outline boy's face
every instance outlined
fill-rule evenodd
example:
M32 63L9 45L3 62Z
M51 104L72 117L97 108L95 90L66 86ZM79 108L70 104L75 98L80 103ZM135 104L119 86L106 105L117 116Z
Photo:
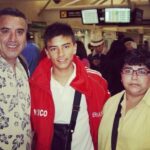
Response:
M17 17L8 15L4 15L0 17L0 55L7 61L11 63L13 63L15 62L18 55L20 54L24 47L26 42L26 38L27 26L26 20L20 17Z
M123 68L123 70L121 74L122 80L122 82L127 93L131 94L135 96L144 96L144 95L148 89L149 87L150 89L150 71L146 66L142 65L140 66L136 65L130 66L132 65L125 65Z
M72 66L72 62L74 54L76 54L76 44L74 43L73 42L71 37L70 36L66 36L60 35L61 36L57 36L53 38L47 42L47 46L46 51L48 58L50 58L53 64L54 69L56 69L60 71L65 70L69 70Z

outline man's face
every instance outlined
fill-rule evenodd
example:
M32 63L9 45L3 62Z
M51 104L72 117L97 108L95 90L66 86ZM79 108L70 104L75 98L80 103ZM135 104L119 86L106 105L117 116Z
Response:
M53 38L47 42L47 46L46 51L48 58L50 58L53 64L54 69L56 69L60 71L66 70L66 71L72 67L72 61L73 57L76 52L76 45L77 44L73 43L72 38L68 36L64 36L60 35L61 36L57 36Z
M20 54L24 47L26 43L26 39L27 25L26 20L20 17L17 17L8 15L4 15L0 17L0 54L4 59L10 63L14 63L15 62L18 55Z
M126 65L122 68L124 68L121 74L122 78L122 82L128 94L131 94L135 96L144 96L145 92L150 88L150 73L148 73L147 72L149 72L150 71L146 66L142 65L140 66L136 65L134 66ZM145 71L147 73L147 74L144 75ZM125 71L126 68L126 72ZM138 69L138 73L137 71ZM125 73L123 73L124 71Z
M96 53L102 53L104 46L104 44L102 44L98 46L94 46L93 49L94 49Z

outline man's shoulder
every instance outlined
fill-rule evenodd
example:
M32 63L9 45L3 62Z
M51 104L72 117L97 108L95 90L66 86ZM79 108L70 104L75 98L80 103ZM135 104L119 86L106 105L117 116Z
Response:
M106 103L107 107L111 107L111 105L119 106L118 105L118 104L120 100L120 99L124 93L125 91L124 90L110 97Z

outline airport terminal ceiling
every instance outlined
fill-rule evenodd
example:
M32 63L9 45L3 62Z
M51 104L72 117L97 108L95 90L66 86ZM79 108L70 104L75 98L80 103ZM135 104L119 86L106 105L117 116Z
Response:
M96 8L100 8L98 9L109 7L130 7L131 9L139 7L148 7L148 11L150 7L150 0L0 0L0 8L14 6L26 12L27 9L28 13L27 11L28 16L34 16L31 19L35 19L34 17L37 19L40 18L45 11L58 10L68 10L79 9ZM149 26L145 28L149 31ZM150 19L149 17L148 19ZM31 8L33 9L30 9ZM34 14L36 15L33 15Z
M61 9L72 9L85 8L104 7L114 7L116 6L123 7L121 6L134 7L148 5L150 5L150 1L148 0L0 0L0 4L7 3L26 3L24 2L28 3L30 2L32 4L37 3L40 9L38 10L44 10Z

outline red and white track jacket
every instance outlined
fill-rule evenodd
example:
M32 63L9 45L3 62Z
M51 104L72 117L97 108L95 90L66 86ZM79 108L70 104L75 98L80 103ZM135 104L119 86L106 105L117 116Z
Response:
M51 77L51 70L50 68L52 67L51 62L48 58L44 58L38 66L30 79L31 95L31 115L32 127L35 134L36 139L35 146L35 150L50 150L52 140L53 136L53 126L55 111L53 99L51 91L50 83ZM85 68L81 61L75 56L74 57L74 62L76 65L76 70L77 70L75 79L71 82L70 86L84 94L85 94L86 98L87 106L89 117L90 130L95 150L97 150L98 142L98 129L99 125L102 115L102 109L105 102L108 98L109 97L109 93L107 90L107 83L97 71L92 70L88 68Z

